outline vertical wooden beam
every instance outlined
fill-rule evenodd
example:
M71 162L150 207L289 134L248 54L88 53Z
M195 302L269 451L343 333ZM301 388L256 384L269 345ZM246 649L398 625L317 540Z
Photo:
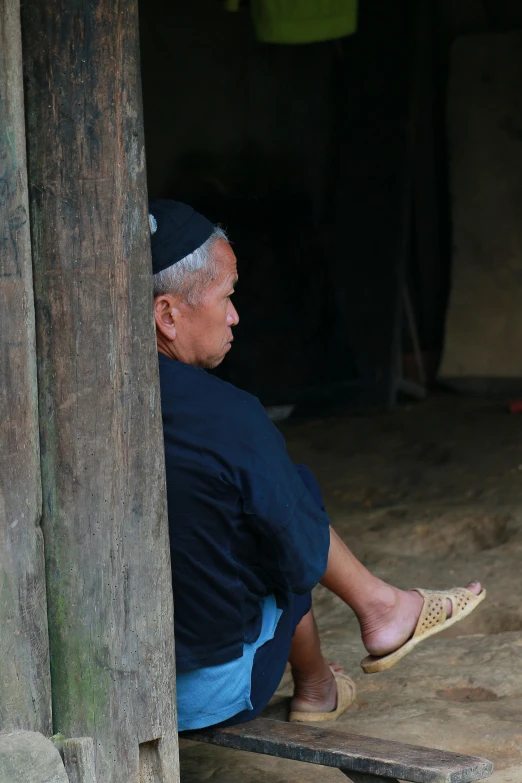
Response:
M34 313L27 186L19 0L5 0L0 5L0 440L0 730L18 728L37 731L47 735L51 734L51 697L42 531L40 527L41 495L37 399Z
M406 266L410 249L412 157L411 95L413 46L412 33L413 3L408 0L390 3L385 0L366 0L360 8L358 33L343 42L335 97L337 138L335 212L335 243L332 276L340 326L351 345L359 372L358 397L353 402L358 408L390 409L396 401L399 362L401 351L402 299Z
M94 737L97 780L120 783L140 780L140 744L153 745L157 780L168 783L178 780L172 597L156 346L153 329L149 237L139 67L137 0L27 0L22 8L31 210L34 254L42 472L54 729L69 737Z
M418 18L415 38L418 97L418 110L415 118L413 184L415 238L420 288L420 330L424 349L439 354L443 342L445 305L448 280L448 261L444 258L442 237L444 230L441 209L441 190L444 181L442 148L444 128L437 93L440 89L438 83L443 78L436 73L442 69L437 62L436 0L422 0L417 7Z

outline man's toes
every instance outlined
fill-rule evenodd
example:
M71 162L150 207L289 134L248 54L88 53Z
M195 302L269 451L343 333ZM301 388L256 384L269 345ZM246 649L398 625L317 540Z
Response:
M467 589L474 593L475 595L479 595L481 593L482 589L481 583L477 581L472 581L467 587Z
M478 581L474 581L469 584L465 588L476 595L479 595L482 590L482 585ZM446 600L446 607L447 617L451 617L453 608L450 600Z
M338 664L335 662L330 662L329 665L330 669L333 671L344 674L345 672L343 668Z

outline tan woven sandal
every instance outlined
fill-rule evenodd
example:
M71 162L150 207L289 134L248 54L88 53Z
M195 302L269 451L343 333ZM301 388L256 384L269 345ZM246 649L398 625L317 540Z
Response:
M418 588L414 588L424 599L424 603L414 634L408 641L395 651L382 657L368 656L361 661L361 666L366 673L380 672L392 667L413 650L415 646L425 639L444 630L469 615L486 597L486 592L484 588L478 596L465 588L458 587L445 591L426 590ZM450 600L453 608L451 616L447 619L446 608L446 600Z
M334 711L310 713L295 711L290 711L289 718L289 722L299 722L312 723L326 721L334 721L348 709L355 699L356 693L355 685L349 676L343 673L332 670L336 682L337 690L337 705Z

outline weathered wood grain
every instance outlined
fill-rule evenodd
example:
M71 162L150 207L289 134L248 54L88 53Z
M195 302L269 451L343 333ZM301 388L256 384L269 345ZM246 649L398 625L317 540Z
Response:
M139 72L137 0L26 0L22 18L28 133L28 150L36 306L43 499L43 528L45 537L54 728L68 737L89 736L94 738L97 780L127 783L139 780L139 744L156 740L162 783L178 780L172 597L156 345L153 331L149 236Z
M27 731L15 731L6 733L0 733L0 783L70 783L59 753L51 741L47 739L40 733Z
M306 762L341 768L349 777L352 771L388 778L397 778L414 783L469 783L489 777L493 769L492 763L484 759L333 730L263 719L257 719L247 723L222 729L207 729L183 734L188 739Z
M63 751L63 761L69 779L69 783L96 783L94 744L92 738L76 738L74 739L66 739L63 743L62 747Z
M161 759L157 742L153 741L140 744L139 751L139 759L140 783L162 783L163 779L161 765Z
M28 197L27 188L19 0L5 0L0 6L0 729L22 728L51 734L51 699L42 532L40 527L41 499L34 318Z

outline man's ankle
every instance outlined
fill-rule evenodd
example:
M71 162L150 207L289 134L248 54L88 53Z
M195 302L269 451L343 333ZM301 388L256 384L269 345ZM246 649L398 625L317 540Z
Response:
M319 685L329 682L333 676L332 672L326 660L324 658L322 663L318 662L317 666L310 666L303 669L291 665L291 671L294 683L303 682L311 683Z
M372 618L381 617L392 615L398 605L401 591L386 583L381 580L376 579L375 583L367 593L358 610L354 610L360 623L363 623Z

